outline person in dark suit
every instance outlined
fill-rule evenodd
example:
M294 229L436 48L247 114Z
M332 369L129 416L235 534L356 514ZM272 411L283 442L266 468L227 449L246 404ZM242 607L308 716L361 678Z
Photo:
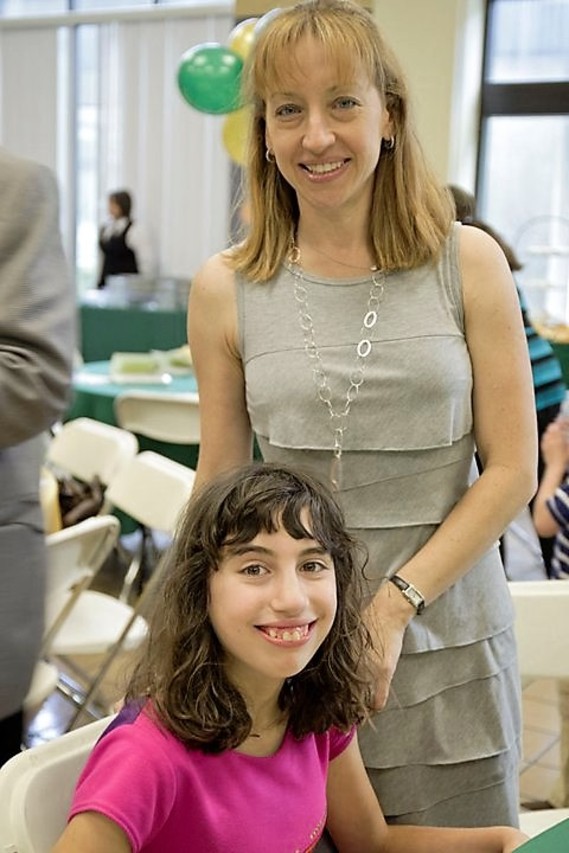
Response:
M0 765L20 749L23 725L23 705L39 652L43 628L44 592L44 532L39 497L40 468L44 457L46 431L64 412L68 401L75 336L75 304L59 231L57 186L52 172L46 167L17 157L0 147Z

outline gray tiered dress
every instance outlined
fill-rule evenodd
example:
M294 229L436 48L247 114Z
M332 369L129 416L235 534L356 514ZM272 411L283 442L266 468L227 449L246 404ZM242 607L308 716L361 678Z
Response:
M519 685L512 628L513 614L504 573L496 545L459 581L409 624L387 707L359 735L365 762L386 815L392 822L461 825L517 823L520 722ZM472 375L465 334L456 227L437 264L387 275L363 385L349 415L343 450L340 497L351 531L366 543L370 556L366 574L371 595L383 577L396 571L426 542L476 477L471 405ZM333 440L329 413L317 396L299 318L292 272L285 265L269 283L253 284L237 278L237 294L240 342L245 372L248 410L264 459L302 466L327 480L330 476ZM304 274L308 305L336 411L343 407L370 291L370 278L332 281Z

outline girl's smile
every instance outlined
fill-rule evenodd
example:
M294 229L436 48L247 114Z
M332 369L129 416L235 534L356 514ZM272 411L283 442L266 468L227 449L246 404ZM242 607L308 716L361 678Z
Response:
M266 625L262 626L258 626L259 630L272 642L279 644L302 644L308 640L316 622L310 622L312 623L271 626Z

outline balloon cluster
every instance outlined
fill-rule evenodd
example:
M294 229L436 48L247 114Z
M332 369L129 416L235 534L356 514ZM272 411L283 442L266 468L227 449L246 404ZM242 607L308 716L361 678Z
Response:
M227 114L223 125L222 136L225 149L233 161L240 165L244 165L250 114L250 108L242 103L241 80L244 62L253 44L260 27L264 26L270 13L260 18L249 18L236 25L230 33L227 46L216 43L203 43L189 49L182 56L179 63L177 75L178 87L186 102L199 111L216 115Z

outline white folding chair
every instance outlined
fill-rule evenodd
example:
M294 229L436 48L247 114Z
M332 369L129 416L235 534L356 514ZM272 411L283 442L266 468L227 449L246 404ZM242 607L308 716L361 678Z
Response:
M531 838L536 836L553 826L565 820L569 819L569 808L556 809L522 812L519 817L521 830ZM556 847L550 853L560 850L562 848Z
M86 519L66 529L46 536L47 559L46 567L45 624L41 655L34 671L32 682L24 703L24 709L28 718L32 717L56 688L62 685L60 669L47 657L56 650L61 654L70 647L71 624L78 625L81 636L85 636L89 624L95 619L100 620L97 626L99 637L111 630L106 614L110 608L116 609L112 597L108 595L109 603L105 608L97 593L98 608L93 602L93 593L86 589L118 541L120 526L119 520L109 514ZM79 604L79 609L74 618L74 623L69 623L56 642L55 638L70 615L73 608ZM124 608L123 621L130 616L130 609ZM114 627L116 636L122 627L120 623ZM74 647L78 646L80 640L75 640Z
M105 676L119 652L137 647L146 634L146 622L143 616L145 604L160 576L160 570L165 563L166 553L163 552L143 593L134 606L128 605L125 594L121 600L104 596L105 617L98 616L97 606L103 607L103 594L88 590L84 592L55 636L51 648L51 654L64 655L102 653L103 657L98 667L86 683L86 691L76 700L77 710L70 723L71 728L83 712L98 713L91 705ZM106 497L109 504L125 512L146 528L159 531L172 537L181 511L189 499L195 475L193 470L151 451L144 451L122 467L108 487ZM118 632L113 628L114 638L110 644L95 644L94 635L101 632L101 625L117 624L122 626ZM141 560L135 557L125 580L126 592L137 576ZM88 604L84 615L79 608L84 597ZM71 635L72 630L76 642L73 646Z
M120 601L113 595L91 589L89 585L119 540L120 522L113 515L103 515L90 518L46 538L48 549L48 563L46 609L46 631L42 652L44 658L59 665L58 689L80 710L84 709L93 678L74 659L78 656L107 654L122 636L127 624L130 630L121 645L124 651L135 649L145 638L147 630L146 622L129 604ZM105 705L98 710L88 709L99 716L109 710ZM69 679L67 672L73 672L73 682ZM77 712L70 724L75 723Z
M69 474L85 482L90 482L96 475L103 485L107 485L125 462L134 457L138 451L138 442L135 436L129 431L88 418L77 418L62 425L50 441L47 448L46 463L58 473Z
M99 515L84 520L46 537L47 557L45 633L43 647L44 651L51 647L52 640L69 614L72 607L77 604L79 596L91 582L117 543L120 532L120 523L117 518L111 515Z
M114 717L110 715L50 741L24 751L12 758L0 768L0 853L48 853L64 829L76 782L94 744Z
M536 580L532 581L512 581L508 584L515 610L515 627L520 673L523 681L539 678L569 678L569 582L559 580ZM532 837L569 817L569 809L548 809L545 810L521 812L519 816L521 829Z
M558 580L538 580L534 581L513 581L508 584L516 614L515 629L521 678L569 678L569 582Z
M177 394L146 391L129 391L116 396L114 404L115 416L119 426L132 432L152 439L179 444L200 444L199 398L197 393L181 393Z
M152 451L145 451L138 454L128 465L124 466L111 483L105 495L106 506L123 512L132 517L139 525L142 532L142 539L140 545L131 562L126 574L120 597L122 601L127 601L133 586L144 567L144 560L148 553L148 546L152 539L152 532L164 534L169 542L173 535L180 512L189 499L196 473L189 468Z
M59 670L55 665L46 661L41 660L36 663L28 692L24 700L23 709L25 715L28 720L34 717L48 697L53 694L57 687L59 682Z

